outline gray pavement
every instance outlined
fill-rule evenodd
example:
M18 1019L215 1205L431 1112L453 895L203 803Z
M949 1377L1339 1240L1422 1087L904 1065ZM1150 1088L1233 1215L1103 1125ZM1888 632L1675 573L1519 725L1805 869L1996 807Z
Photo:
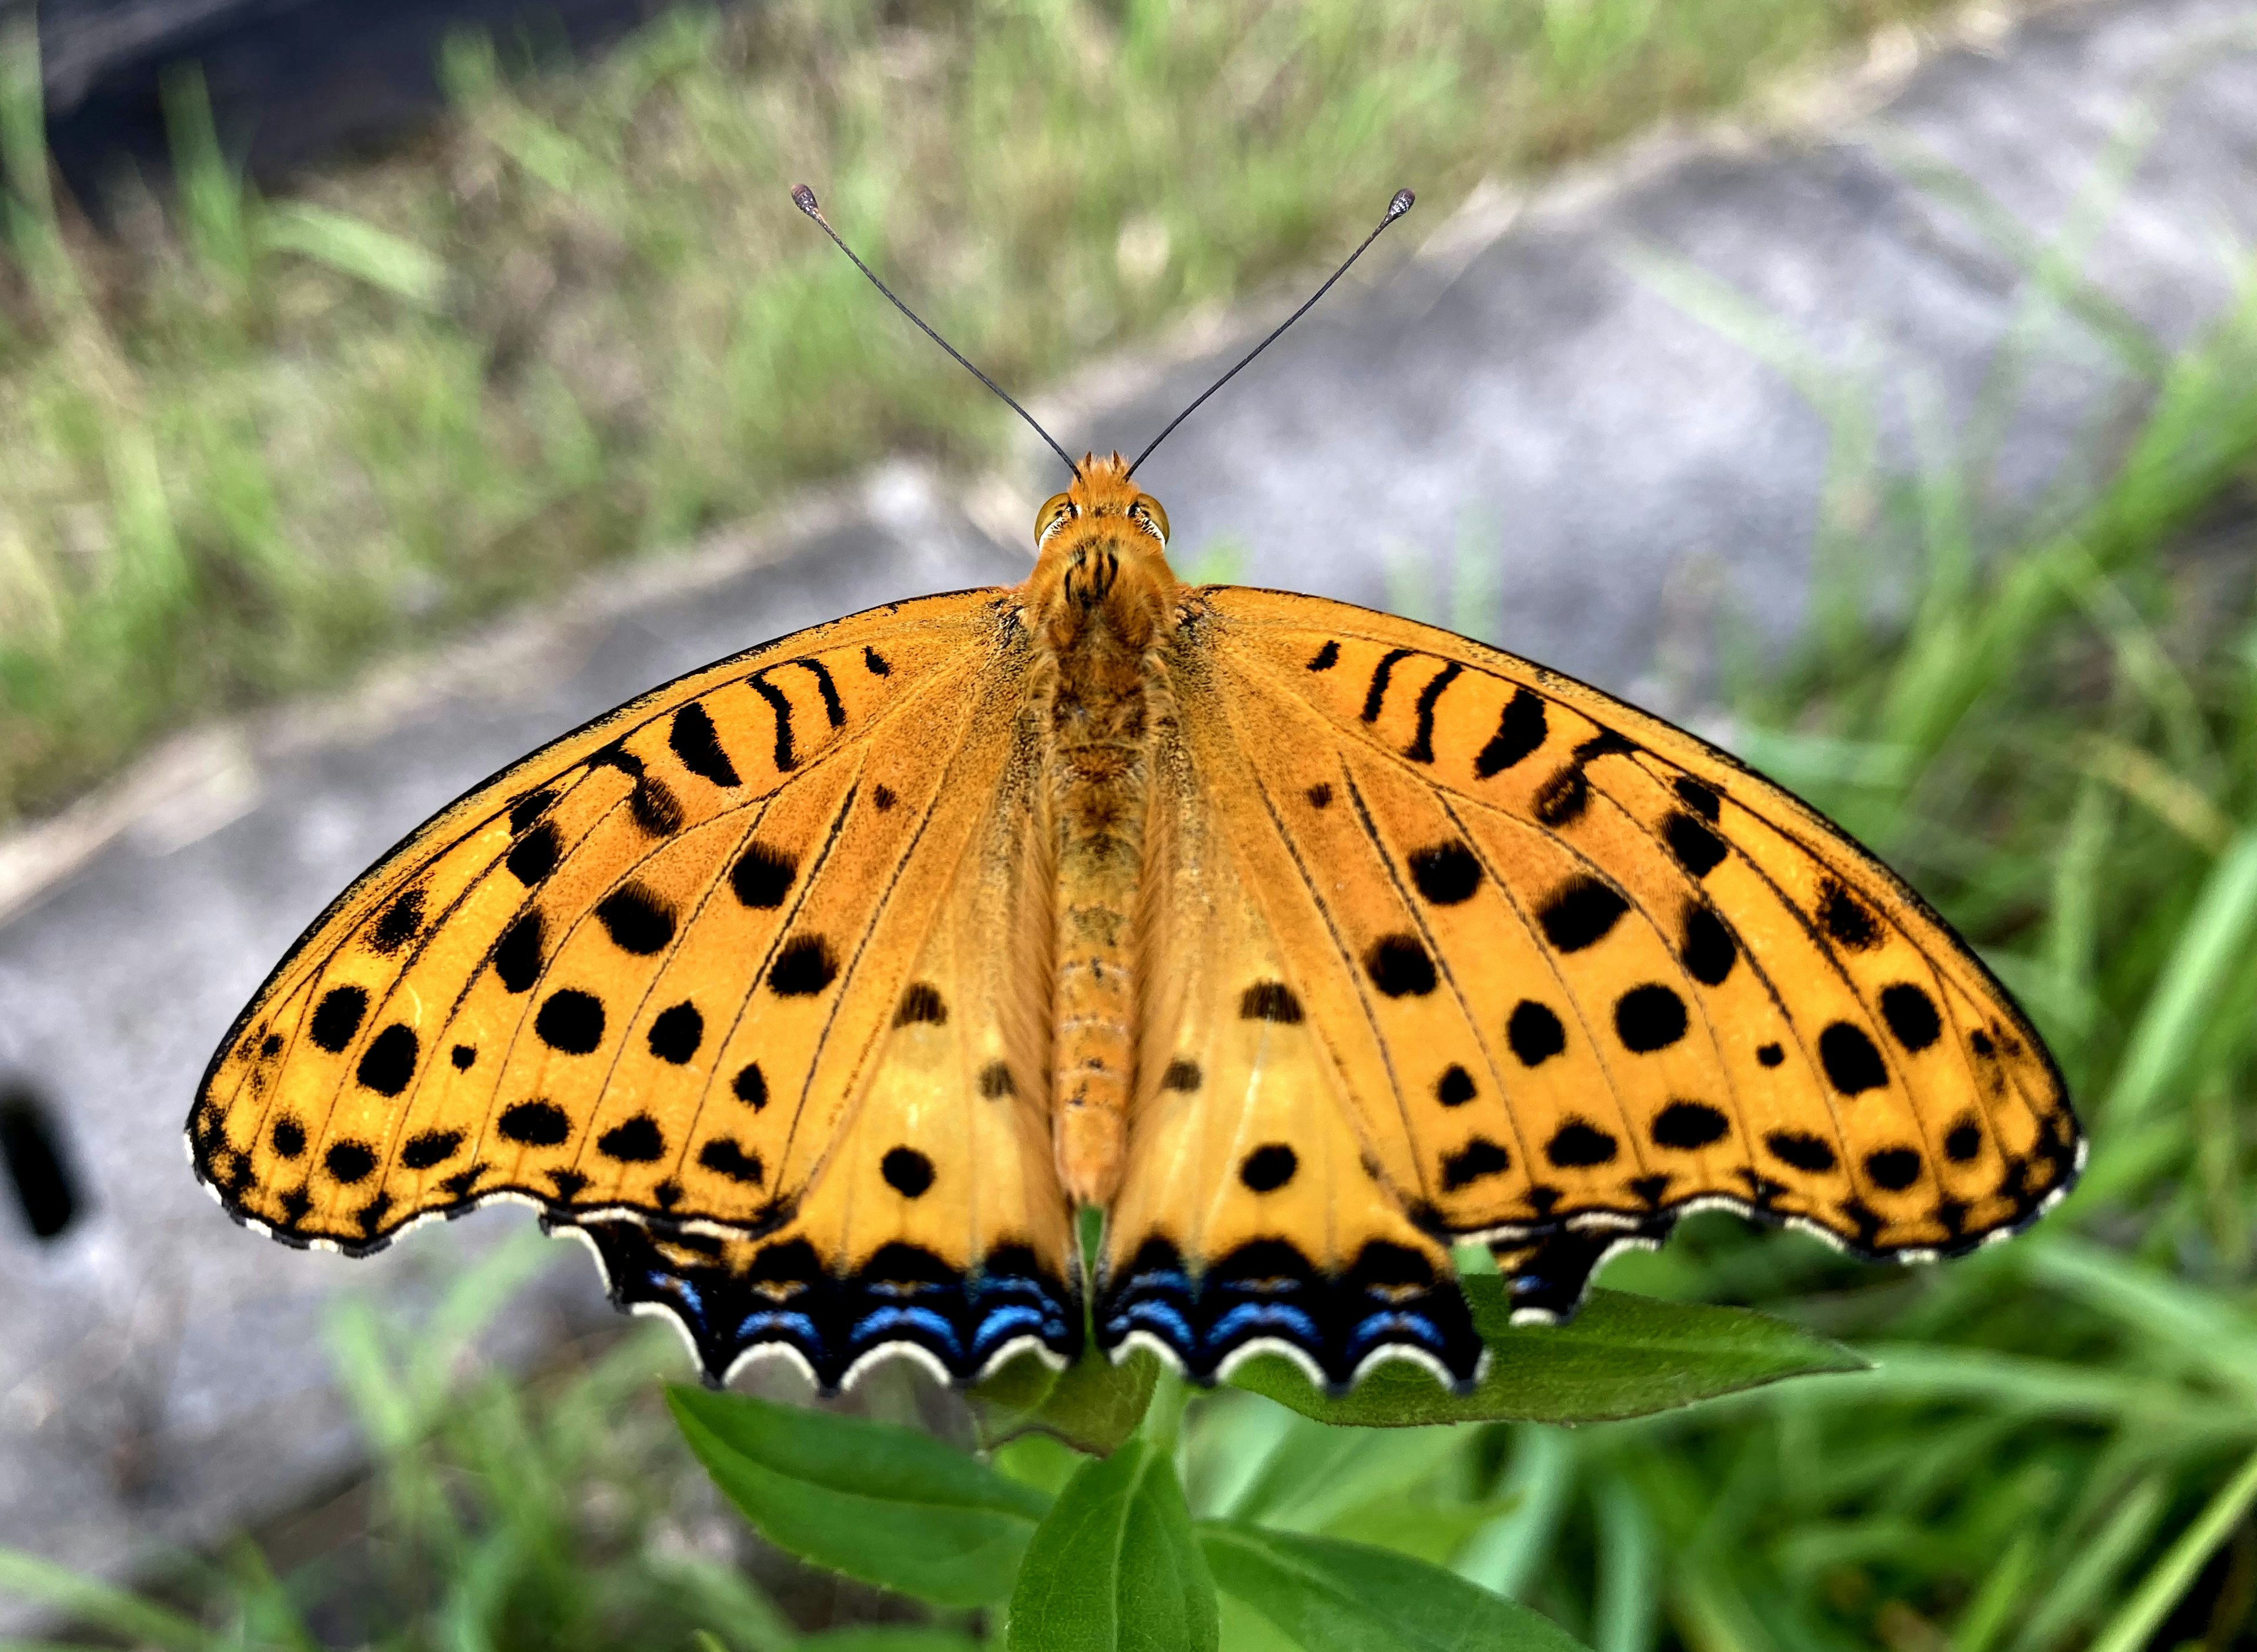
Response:
M2170 92L2088 262L2098 285L2167 345L2185 343L2230 300L2233 250L2257 238L2257 9L2218 0L2123 0L2048 12L1983 52L1952 51L1921 65L1886 108L1820 141L1791 136L1659 141L1599 172L1519 200L1490 191L1448 220L1431 200L1397 236L1431 239L1379 280L1348 286L1182 430L1142 474L1173 518L1179 568L1235 545L1248 580L1382 604L1390 558L1440 568L1462 540L1492 570L1496 641L1681 715L1697 707L1702 650L1720 612L1780 641L1799 624L1829 450L1827 423L1772 357L1717 328L1691 277L1740 294L1809 356L1878 385L1882 441L1902 448L1907 381L1963 420L2004 338L2028 335L2035 361L1996 468L2004 504L2033 500L2133 385L2117 357L2067 321L2029 328L2025 274L1941 196L1907 181L1907 150L1956 166L2039 237L2064 224L2146 96ZM83 1187L84 1213L50 1242L0 1211L0 1542L115 1573L161 1542L196 1541L299 1499L353 1463L356 1445L323 1354L322 1315L343 1291L408 1310L529 1218L492 1210L357 1263L286 1250L235 1229L196 1191L180 1155L180 1121L211 1046L297 930L364 864L446 799L542 740L648 685L752 642L893 597L1020 577L1035 504L1056 485L1030 448L1014 477L963 492L901 466L749 536L617 580L331 704L207 737L159 807L87 815L126 829L0 921L0 1077L46 1106ZM1070 447L1136 448L1276 313L1256 305L1158 359L1098 371L1038 402ZM492 1346L509 1359L607 1313L584 1260L559 1246L560 1263L504 1317Z

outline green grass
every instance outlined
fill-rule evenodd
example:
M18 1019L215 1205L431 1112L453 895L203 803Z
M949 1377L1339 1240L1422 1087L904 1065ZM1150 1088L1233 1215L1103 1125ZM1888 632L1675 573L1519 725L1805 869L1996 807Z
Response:
M117 237L97 240L54 190L39 136L36 52L26 25L0 51L6 251L0 253L0 823L54 807L172 725L323 683L384 651L427 641L590 567L674 544L888 450L919 449L959 462L996 450L1003 419L945 360L889 317L786 200L790 181L811 181L838 222L975 360L1023 391L1174 318L1348 245L1398 184L1416 183L1433 223L1477 181L1583 153L1668 114L1726 105L1782 67L1933 8L1936 0L1349 0L883 4L798 2L667 18L584 73L513 77L475 40L447 53L454 116L396 159L263 195L230 171L193 74L168 83L178 186L121 194Z

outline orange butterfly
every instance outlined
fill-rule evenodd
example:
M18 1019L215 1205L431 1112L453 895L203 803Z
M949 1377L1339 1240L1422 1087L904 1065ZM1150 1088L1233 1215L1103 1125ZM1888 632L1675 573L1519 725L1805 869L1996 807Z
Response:
M592 1245L617 1302L672 1315L711 1378L774 1352L833 1389L883 1354L906 1352L965 1380L1025 1350L1072 1359L1089 1323L1108 1354L1147 1345L1202 1381L1256 1352L1284 1352L1334 1388L1391 1357L1469 1384L1485 1357L1452 1275L1452 1244L1485 1241L1507 1274L1518 1319L1564 1317L1615 1248L1658 1243L1684 1211L1716 1204L1803 1229L1867 1257L1933 1259L2018 1231L2067 1190L2084 1149L2057 1070L2004 990L1920 898L1820 815L1712 746L1573 680L1445 632L1312 597L1179 583L1166 562L1167 517L1117 455L1086 459L1037 516L1037 564L1024 584L892 604L759 646L647 693L523 760L441 811L337 899L273 972L213 1060L187 1124L195 1169L232 1215L287 1242L366 1254L421 1220L514 1197ZM1104 1211L1099 1253L1079 1257L1073 1210Z

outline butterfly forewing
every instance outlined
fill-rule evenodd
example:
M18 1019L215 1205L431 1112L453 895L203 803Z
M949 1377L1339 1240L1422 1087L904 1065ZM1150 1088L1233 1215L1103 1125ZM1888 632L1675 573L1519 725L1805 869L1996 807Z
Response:
M213 1063L190 1123L198 1169L232 1210L293 1239L364 1251L421 1215L511 1192L565 1212L624 1208L647 1217L739 1224L771 1220L819 1168L880 1029L866 1016L835 1024L848 970L907 968L952 867L989 808L993 779L950 766L966 744L981 694L1024 676L992 592L900 604L785 639L674 682L571 734L449 807L339 899L279 968ZM867 951L879 923L912 924L910 944ZM981 747L991 772L1007 753L991 738Z
M1711 1200L1808 1225L1869 1255L1953 1251L2028 1220L2074 1175L2078 1137L2059 1080L2015 1007L1958 940L1893 877L1806 807L1695 738L1540 667L1431 629L1308 597L1222 589L1203 593L1187 632L1213 656L1214 710L1228 715L1253 793L1227 812L1243 835L1267 832L1296 875L1254 881L1281 933L1298 925L1298 992L1324 999L1345 1027L1334 1047L1362 1132L1395 1183L1449 1231L1522 1240L1577 1225L1659 1232L1672 1211Z

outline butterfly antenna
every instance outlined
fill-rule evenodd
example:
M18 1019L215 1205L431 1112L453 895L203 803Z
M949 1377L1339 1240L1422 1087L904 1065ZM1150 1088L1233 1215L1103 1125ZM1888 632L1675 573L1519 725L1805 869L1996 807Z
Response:
M802 183L792 187L791 195L797 207L817 224L867 278L890 302L954 360L969 371L1031 427L1078 478L1080 473L1078 466L1043 427L1013 398L984 372L959 352L902 300L841 238L824 216L816 196L810 187Z
M1416 200L1412 189L1402 188L1392 196L1383 219L1341 265L1305 302L1211 386L1175 417L1131 463L1123 478L1129 477L1185 420L1263 351L1320 300L1389 226L1410 210Z

